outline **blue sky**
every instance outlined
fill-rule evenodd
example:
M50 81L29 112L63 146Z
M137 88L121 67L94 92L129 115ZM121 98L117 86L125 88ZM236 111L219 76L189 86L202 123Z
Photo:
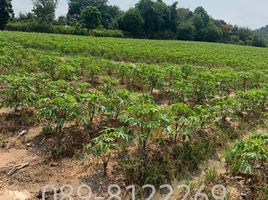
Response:
M268 25L268 0L206 0L178 0L179 4L178 3L179 7L186 7L192 9L192 10L198 6L203 6L208 12L212 17L219 19L223 19L228 22L234 24L251 28L258 28L263 26ZM16 14L22 12L30 11L32 7L32 0L13 0L13 6ZM121 9L125 10L135 5L138 0L109 0L110 4L116 5L120 6ZM66 14L68 7L67 0L59 0L59 4L57 10L57 16ZM165 2L170 3L175 2L175 0L164 0Z

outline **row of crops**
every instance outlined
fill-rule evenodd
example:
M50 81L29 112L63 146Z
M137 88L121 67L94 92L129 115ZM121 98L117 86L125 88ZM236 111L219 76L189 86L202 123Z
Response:
M90 132L90 142L83 144L86 150L102 160L104 174L107 175L107 168L111 159L118 161L127 182L141 185L146 183L157 184L165 183L179 177L186 171L196 169L196 166L213 154L218 146L224 146L227 141L239 137L245 123L254 126L265 121L267 116L268 98L268 81L266 49L229 46L218 44L132 40L100 38L91 38L37 34L15 33L1 32L0 37L1 44L0 51L1 90L0 99L2 108L14 108L14 112L27 113L22 111L31 111L33 116L43 128L42 134L49 135L53 134L64 135L66 124L72 124L77 130ZM179 66L174 63L188 63ZM15 42L11 47L10 41ZM115 62L121 60L126 62Z
M149 40L124 39L116 38L105 38L83 37L79 37L55 35L51 35L9 32L2 32L0 42L3 43L11 41L15 44L21 45L25 48L33 48L52 52L57 52L65 54L75 55L80 54L88 56L89 55L120 61L139 63L155 63L184 64L188 64L212 67L232 67L238 69L267 69L268 58L267 57L268 49L262 48L243 47L234 45L204 43L196 42L159 41Z

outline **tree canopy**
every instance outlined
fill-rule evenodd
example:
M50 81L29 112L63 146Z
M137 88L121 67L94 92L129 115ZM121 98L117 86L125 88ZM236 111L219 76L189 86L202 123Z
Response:
M68 14L68 18L73 18L77 20L80 20L83 8L88 7L88 6L95 7L98 9L102 16L101 23L105 28L110 28L112 25L112 20L120 16L121 12L118 6L114 6L108 5L108 0L70 0L68 1L69 7Z
M10 18L14 16L14 12L13 12L11 0L0 0L0 30L3 30L6 25L8 22Z
M36 18L39 23L44 23L48 24L52 23L55 18L55 11L57 6L58 0L33 0L33 6L34 4L33 10L32 10Z
M144 31L144 21L138 9L133 8L133 9L128 10L119 20L118 22L119 24L119 28L123 30L124 31L128 32L135 35L140 34Z
M81 15L81 19L83 27L87 28L88 29L93 29L98 27L101 23L102 16L99 10L95 7L94 7L89 6L82 10Z

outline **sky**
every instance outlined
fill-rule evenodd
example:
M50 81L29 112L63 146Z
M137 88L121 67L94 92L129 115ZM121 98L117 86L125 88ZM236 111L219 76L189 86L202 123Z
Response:
M212 17L218 19L222 19L229 23L240 26L252 28L253 29L268 25L268 0L206 0L177 0L179 2L178 6L181 7L189 8L192 10L199 6L203 6ZM31 11L32 7L32 0L12 0L15 13L17 14L20 12L25 13L23 12ZM118 5L122 10L126 10L130 7L133 7L139 0L110 0L110 5ZM58 16L66 14L68 9L67 0L59 0L59 2L56 14ZM163 0L167 3L172 3L176 1L176 0Z

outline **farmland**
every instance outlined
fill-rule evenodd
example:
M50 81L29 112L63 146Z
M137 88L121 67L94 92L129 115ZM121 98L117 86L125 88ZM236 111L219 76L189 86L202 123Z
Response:
M1 108L0 123L0 151L2 155L14 156L17 152L26 151L31 157L24 155L28 166L7 176L6 171L2 171L0 162L0 189L28 190L29 184L32 189L29 193L36 194L44 186L51 183L59 187L65 184L89 184L97 195L105 193L109 184L117 184L121 186L135 185L139 188L137 195L141 200L144 195L141 187L147 184L157 186L182 182L194 185L191 195L196 196L201 185L206 185L203 189L211 200L216 197L210 191L215 184L223 184L227 189L228 195L222 199L241 199L245 193L247 199L267 199L267 163L268 159L267 136L268 82L268 49L211 43L105 38L28 33L7 32L3 31L0 35L0 104ZM122 191L122 199L132 199L127 192ZM239 174L243 183L239 188L236 178ZM179 194L174 194L172 198L177 199ZM219 168L225 168L223 173Z

